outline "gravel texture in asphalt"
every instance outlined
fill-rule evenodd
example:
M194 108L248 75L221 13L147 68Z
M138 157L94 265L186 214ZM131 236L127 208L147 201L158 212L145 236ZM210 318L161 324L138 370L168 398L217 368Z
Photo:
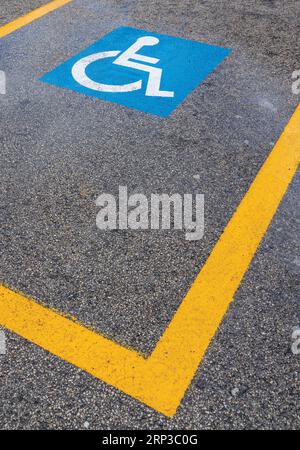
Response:
M234 1L77 0L0 40L0 67L7 75L7 95L0 96L1 202L1 278L5 284L78 319L117 341L147 354L153 349L220 235L299 102L299 97L292 93L291 73L300 67L300 4L296 1ZM293 326L300 325L299 192L300 179L298 173L282 203L176 415L168 419L124 394L8 331L6 355L0 355L0 429L61 429L108 428L115 429L148 428L215 429L265 428L300 429L300 357L291 352ZM177 109L167 120L43 83L38 78L114 29L124 25L232 48L232 53ZM205 235L201 241L187 242L182 231L124 231L102 232L97 229L95 199L103 192L117 194L119 185L127 185L129 193L203 193L205 197ZM40 1L1 1L0 25L45 3Z

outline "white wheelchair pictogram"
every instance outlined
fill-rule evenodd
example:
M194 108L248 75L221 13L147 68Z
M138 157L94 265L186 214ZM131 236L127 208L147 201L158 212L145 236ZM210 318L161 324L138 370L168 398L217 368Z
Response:
M76 82L89 89L101 92L120 93L136 91L142 89L142 79L128 84L118 85L110 85L97 82L88 77L86 70L90 64L101 59L117 57L111 64L132 68L141 71L149 73L145 94L146 96L159 97L174 97L174 91L168 91L160 90L161 79L163 71L161 68L151 66L147 64L156 64L160 61L159 59L143 55L137 53L143 46L153 46L159 44L159 39L152 36L146 36L137 39L135 43L122 53L121 51L106 51L93 54L85 57L76 62L72 68L72 75ZM136 62L137 60L146 64Z

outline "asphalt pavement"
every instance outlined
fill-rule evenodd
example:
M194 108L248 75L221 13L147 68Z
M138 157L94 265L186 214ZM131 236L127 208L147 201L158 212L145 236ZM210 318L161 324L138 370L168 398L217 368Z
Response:
M0 69L6 72L8 92L0 97L1 199L1 279L4 284L72 317L119 343L149 356L192 283L300 101L292 91L292 72L300 67L300 4L296 1L243 1L107 0L75 0L0 40ZM300 429L300 356L291 352L293 327L300 325L299 188L299 171L289 188L259 249L176 414L168 418L32 343L7 330L7 352L0 356L0 429ZM112 30L123 25L229 48L233 51L166 119L43 83L38 79ZM129 193L203 193L205 197L205 234L201 241L185 241L183 231L99 231L96 226L96 198L103 192L117 194L119 185L127 185ZM0 26L46 2L40 1L1 1Z

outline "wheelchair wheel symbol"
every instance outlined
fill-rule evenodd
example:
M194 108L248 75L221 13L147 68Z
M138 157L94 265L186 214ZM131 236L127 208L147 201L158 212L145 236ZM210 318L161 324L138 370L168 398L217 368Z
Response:
M76 82L89 89L102 92L119 93L130 92L142 89L142 80L140 79L132 83L120 85L110 85L97 82L88 77L86 70L88 66L92 63L102 59L118 57L111 63L120 66L133 68L137 70L149 73L145 95L156 97L174 97L174 92L160 90L160 86L163 70L160 68L141 63L156 64L161 60L136 53L143 47L156 45L160 42L158 38L150 36L146 36L140 38L124 52L118 51L106 51L93 54L83 58L76 62L72 68L72 75ZM142 63L136 62L141 61Z

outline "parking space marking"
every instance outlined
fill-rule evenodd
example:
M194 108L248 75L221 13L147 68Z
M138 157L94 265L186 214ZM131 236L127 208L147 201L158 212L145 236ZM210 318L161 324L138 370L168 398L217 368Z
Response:
M147 359L135 351L121 346L79 323L71 320L4 286L0 287L0 324L23 337L143 402L154 409L168 416L175 414L183 396L191 381L211 340L216 332L231 301L296 171L300 158L300 104L286 128L240 204L169 325L151 355Z
M215 334L252 259L297 169L300 159L300 105L299 105L224 231L151 355L147 358L133 350L122 346L77 322L3 285L0 288L0 324L10 330L126 393L167 416L172 416L176 411L194 375L211 340Z
M20 17L1 27L0 28L0 38L8 35L41 17L69 3L74 0L52 0L52 1L24 15Z
M204 43L129 27L123 26L113 30L94 43L62 63L40 78L40 80L58 87L72 90L76 92L123 105L162 117L168 117L198 85L206 79L231 52L229 49Z

